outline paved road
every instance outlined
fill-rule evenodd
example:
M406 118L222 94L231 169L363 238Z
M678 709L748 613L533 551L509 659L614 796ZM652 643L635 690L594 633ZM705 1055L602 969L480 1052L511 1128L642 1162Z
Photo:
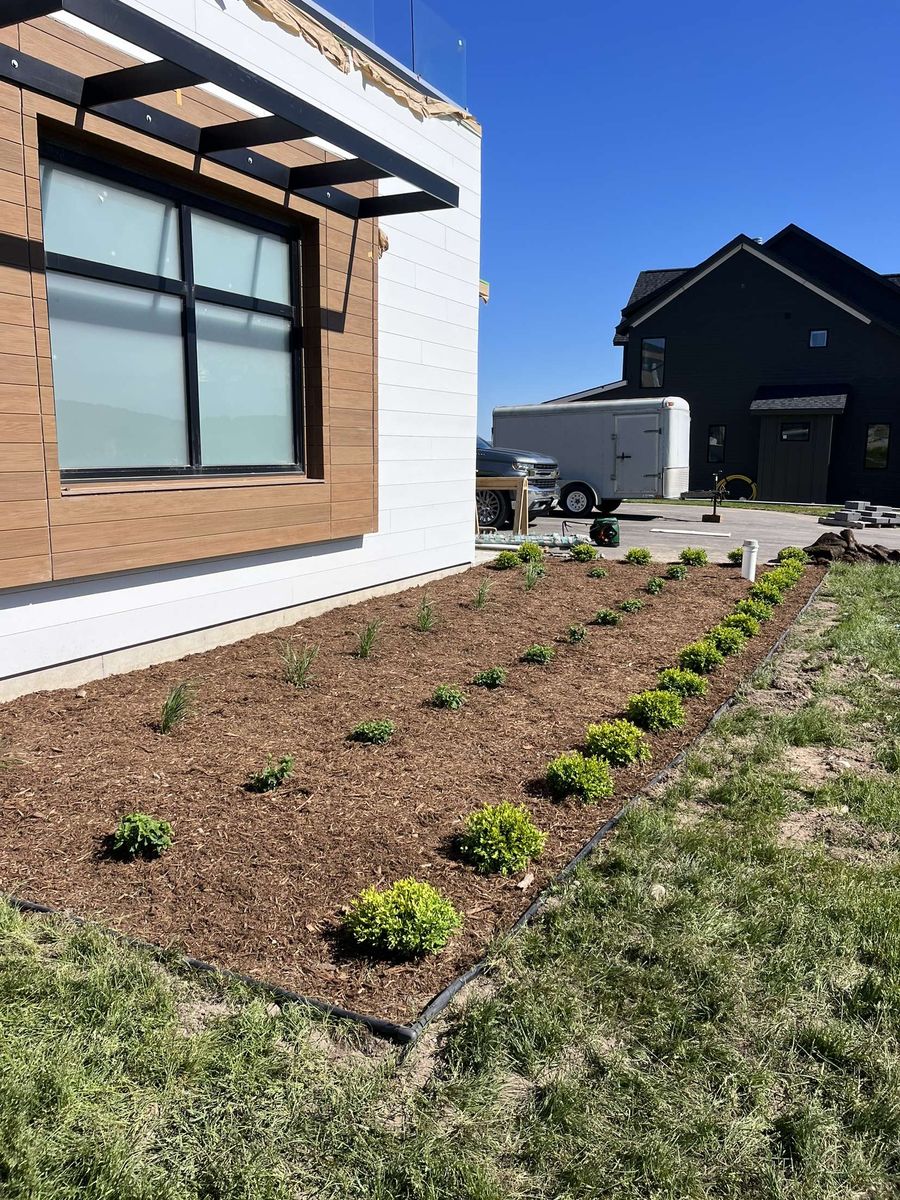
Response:
M624 504L615 514L620 523L621 545L618 550L604 550L608 557L621 557L628 548L634 546L647 546L656 558L667 562L675 559L682 548L689 545L704 546L712 561L724 561L728 550L741 545L746 538L756 538L760 544L760 562L771 558L785 545L808 545L822 533L833 528L819 525L816 518L808 515L762 510L722 509L722 524L704 524L700 517L709 510L701 506L648 504ZM859 540L900 548L900 529L866 529L854 531ZM563 517L542 517L532 523L532 531L540 533L562 532ZM568 530L587 533L591 521L565 519Z

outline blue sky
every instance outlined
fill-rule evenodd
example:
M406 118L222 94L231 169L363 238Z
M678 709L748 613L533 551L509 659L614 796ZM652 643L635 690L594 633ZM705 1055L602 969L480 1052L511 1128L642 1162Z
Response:
M900 71L900 8L894 0L869 0L853 6L842 0L762 0L750 6L704 0L646 0L640 5L574 0L554 5L534 0L431 0L468 38L468 104L484 124L483 275L492 284L491 304L482 310L480 349L480 429L489 434L491 409L498 404L535 402L621 377L621 352L611 345L614 325L640 268L691 266L739 232L766 238L792 220L879 271L900 270Z

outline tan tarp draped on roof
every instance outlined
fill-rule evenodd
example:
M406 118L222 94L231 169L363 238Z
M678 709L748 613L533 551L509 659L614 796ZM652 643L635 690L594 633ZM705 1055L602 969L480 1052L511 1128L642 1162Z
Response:
M244 0L245 4L262 19L274 23L290 34L301 37L317 50L333 65L346 74L354 67L361 72L366 80L402 104L420 118L433 117L456 120L477 133L481 134L481 126L473 116L464 109L451 103L424 94L357 48L352 48L308 14L283 0Z

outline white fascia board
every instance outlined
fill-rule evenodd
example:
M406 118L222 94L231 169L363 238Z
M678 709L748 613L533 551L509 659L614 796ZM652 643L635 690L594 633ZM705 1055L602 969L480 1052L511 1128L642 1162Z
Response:
M652 317L667 305L739 252L745 251L814 293L858 319L868 326L872 320L867 316L783 265L774 261L756 248L742 243L716 259L701 272L679 287L669 296L661 301L631 323L634 328Z

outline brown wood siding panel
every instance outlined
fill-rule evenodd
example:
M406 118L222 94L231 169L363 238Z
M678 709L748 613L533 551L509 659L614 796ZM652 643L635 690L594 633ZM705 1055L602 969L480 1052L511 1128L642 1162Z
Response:
M0 503L11 502L20 502L32 500L44 500L46 490L44 474L43 470L31 471L0 471Z

